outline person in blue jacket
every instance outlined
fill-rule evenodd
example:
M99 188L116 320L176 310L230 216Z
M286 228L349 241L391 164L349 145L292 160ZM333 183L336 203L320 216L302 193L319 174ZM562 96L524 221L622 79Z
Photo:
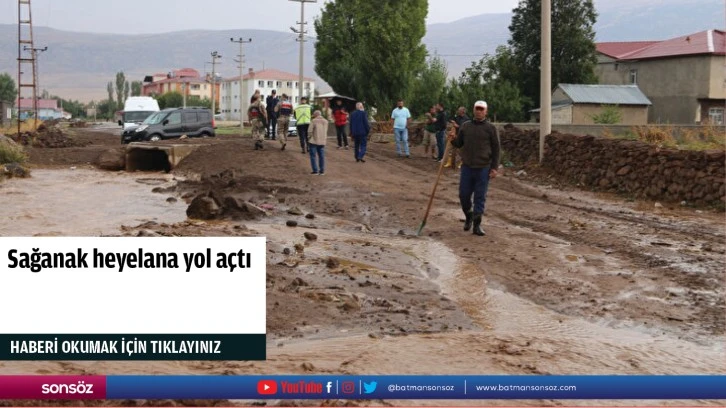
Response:
M356 162L365 162L364 155L365 157L368 137L370 130L370 125L367 114L364 109L363 103L359 102L356 105L356 109L350 116L350 131L354 141L354 153Z

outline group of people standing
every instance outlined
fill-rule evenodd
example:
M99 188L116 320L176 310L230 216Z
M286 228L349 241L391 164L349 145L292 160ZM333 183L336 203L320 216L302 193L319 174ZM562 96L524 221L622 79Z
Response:
M449 120L442 103L435 104L426 115L426 122L423 142L426 155L440 163L445 159L446 143L450 144L447 167L457 168L457 156L461 157L459 195L461 208L465 216L464 230L479 236L486 235L481 226L489 182L498 175L500 144L497 128L487 119L488 106L486 102L479 100L474 105L473 118L468 117L465 107L459 107L454 118ZM256 150L263 148L263 133L270 140L279 140L282 151L286 148L288 127L292 116L295 120L302 154L309 153L313 175L325 175L325 152L329 123L319 110L313 111L306 98L302 98L300 104L295 108L284 93L281 100L277 98L275 90L267 99L266 107L262 103L258 90L252 98L248 113ZM336 131L338 149L348 149L348 139L345 130L348 123L354 144L354 157L358 163L365 163L368 138L371 128L364 105L358 102L354 111L348 114L340 99L332 109L332 116ZM396 151L399 157L411 158L408 140L408 127L411 121L411 113L400 99L391 114L396 143ZM447 137L447 128L452 129Z
M287 134L291 118L296 119L296 128L300 144L301 153L310 155L312 174L317 175L325 175L325 149L329 124L320 110L312 112L312 108L305 96L294 109L287 95L283 94L281 100L277 97L275 89L266 100L266 104L262 103L259 89L251 98L247 114L252 128L252 137L255 142L255 151L264 149L264 139L279 140L281 150L285 150L287 143ZM349 149L346 125L350 122L350 130L354 143L354 156L357 162L365 163L368 136L370 132L370 125L363 103L357 102L355 111L349 114L339 98L332 110L332 115L336 129L337 140L339 149Z

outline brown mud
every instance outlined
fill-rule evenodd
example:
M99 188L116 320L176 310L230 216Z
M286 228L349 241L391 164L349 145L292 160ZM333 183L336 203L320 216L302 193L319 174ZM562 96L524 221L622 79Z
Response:
M462 214L458 208L457 171L446 168L422 238L416 235L438 165L415 147L411 159L397 158L393 144L371 144L366 163L356 163L351 150L337 150L332 138L326 148L326 176L311 176L308 156L302 154L294 138L282 152L276 142L265 141L265 151L254 151L252 141L231 136L195 141L204 144L168 175L98 173L102 182L110 177L163 180L147 186L150 202L179 201L168 208L151 206L131 221L110 211L106 223L121 226L113 235L216 236L266 235L268 242L268 360L264 362L0 362L0 374L521 374L726 374L726 306L725 302L726 226L723 213L679 207L670 208L548 184L546 178L522 179L508 171L491 183L484 226L488 236L480 238L462 231ZM269 215L250 219L184 220L184 203L201 194L222 197L233 196L266 210ZM67 147L62 159L31 151L31 163L37 168L83 164L93 148L108 148L104 133L77 130L93 141L81 154ZM476 405L589 405L596 401L552 401L465 401ZM408 401L365 401L369 404L412 404ZM666 401L627 401L627 405L662 404ZM76 181L81 191L95 188L90 181ZM717 401L688 401L689 405L719 405ZM1 188L16 188L26 180L12 180ZM119 180L118 189L125 192L130 187ZM75 235L94 235L94 231L80 230ZM597 401L602 406L618 402Z

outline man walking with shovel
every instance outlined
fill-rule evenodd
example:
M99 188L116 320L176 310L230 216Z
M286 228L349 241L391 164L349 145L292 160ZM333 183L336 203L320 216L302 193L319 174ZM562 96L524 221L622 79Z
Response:
M497 129L490 121L486 119L488 108L486 101L477 101L474 105L474 118L470 121L462 124L456 136L451 138L451 142L454 147L460 148L461 158L463 163L461 167L459 194L461 207L466 217L464 230L468 231L473 227L473 234L484 237L485 233L481 227L489 181L497 176L499 163L500 149L500 143ZM473 196L473 211L472 208L472 194Z

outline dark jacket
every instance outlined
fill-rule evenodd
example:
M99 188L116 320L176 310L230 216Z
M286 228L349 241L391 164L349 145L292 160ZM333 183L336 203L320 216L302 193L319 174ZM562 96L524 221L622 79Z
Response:
M361 110L355 110L350 116L350 131L353 136L367 136L370 131L370 126L366 112Z
M459 128L460 129L462 124L471 120L468 116L469 115L464 114L463 116L455 116L454 119L455 122Z
M454 120L457 126L457 134L463 124L471 120L468 116L469 115L464 114L463 116L458 116L458 115L454 117Z
M280 102L277 96L274 97L271 95L266 98L266 107L269 117L269 114L274 114L276 105Z
M460 152L463 164L474 169L489 167L492 169L498 169L500 152L500 143L497 129L490 121L486 120L480 121L472 120L463 124L459 130L457 137L452 142L453 146L461 148Z
M447 127L448 123L448 116L445 111L441 110L443 111L438 112L436 117L435 126L436 130L439 131L445 131Z

